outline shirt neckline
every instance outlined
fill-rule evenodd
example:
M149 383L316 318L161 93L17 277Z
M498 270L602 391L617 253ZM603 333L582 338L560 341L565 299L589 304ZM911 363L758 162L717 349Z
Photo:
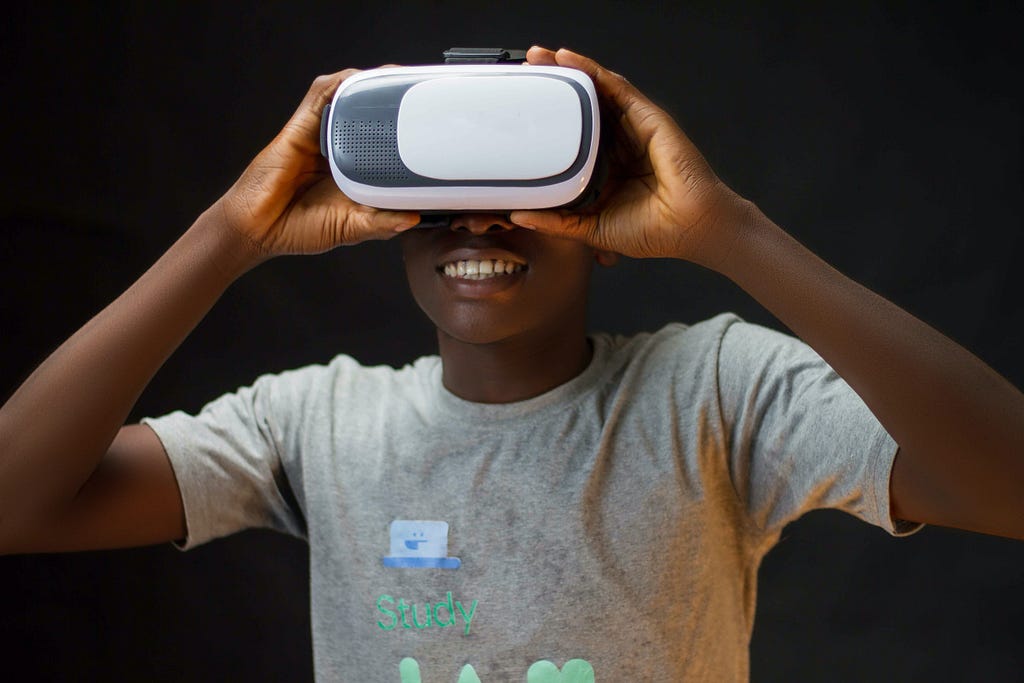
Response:
M573 403L597 384L610 356L610 344L606 334L588 335L593 349L592 358L587 366L580 374L540 395L520 401L499 404L474 402L461 398L444 387L442 380L442 363L434 364L430 376L430 383L433 389L438 421L457 421L464 426L485 426L524 418L555 406L558 412Z

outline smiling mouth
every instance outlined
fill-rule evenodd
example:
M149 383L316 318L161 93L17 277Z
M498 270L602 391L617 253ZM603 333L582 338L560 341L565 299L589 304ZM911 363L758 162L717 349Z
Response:
M484 280L513 274L525 271L529 268L525 263L500 259L486 259L484 260L459 260L446 263L438 267L437 271L445 277L463 280Z

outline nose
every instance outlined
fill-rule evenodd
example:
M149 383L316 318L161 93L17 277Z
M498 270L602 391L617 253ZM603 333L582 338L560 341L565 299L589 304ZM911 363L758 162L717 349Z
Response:
M470 213L453 215L449 226L452 231L467 231L475 235L506 230L513 230L516 226L509 221L503 214L475 214Z

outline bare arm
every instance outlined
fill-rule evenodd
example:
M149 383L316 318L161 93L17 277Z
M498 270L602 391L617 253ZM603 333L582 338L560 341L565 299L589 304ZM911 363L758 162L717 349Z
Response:
M339 245L394 236L396 229L413 226L419 216L378 211L352 203L335 188L319 154L319 116L323 105L351 70L318 79L281 133L257 156L233 187L197 221L139 280L49 356L0 409L0 552L110 547L174 540L185 534L180 497L166 455L152 431L142 426L122 427L133 405L154 374L236 278L265 259L285 253L318 253Z
M233 280L257 262L253 253L231 229L226 227L216 211L208 211L128 290L84 326L44 361L0 410L0 538L9 538L17 529L54 514L75 497L106 454L136 400L160 366L214 304Z
M90 550L140 546L185 539L186 531L183 506L176 480L169 461L157 436L148 426L129 425L121 428L104 456L74 498L9 530L0 549L4 553L30 553Z
M892 512L898 518L1024 539L1024 395L976 357L908 313L834 270L720 181L700 153L670 117L620 76L575 53L531 48L529 61L581 68L595 80L604 106L620 123L612 150L615 167L611 188L595 211L585 215L562 212L518 211L510 216L515 223L587 242L595 247L637 257L675 257L699 263L731 278L813 348L852 386L900 446L891 479Z

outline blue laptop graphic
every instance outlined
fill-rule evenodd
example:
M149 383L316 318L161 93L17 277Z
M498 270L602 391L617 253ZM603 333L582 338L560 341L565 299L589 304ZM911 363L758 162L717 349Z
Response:
M390 523L390 554L382 559L384 566L395 568L428 568L457 569L462 565L459 558L447 557L448 523L443 521L395 520Z

